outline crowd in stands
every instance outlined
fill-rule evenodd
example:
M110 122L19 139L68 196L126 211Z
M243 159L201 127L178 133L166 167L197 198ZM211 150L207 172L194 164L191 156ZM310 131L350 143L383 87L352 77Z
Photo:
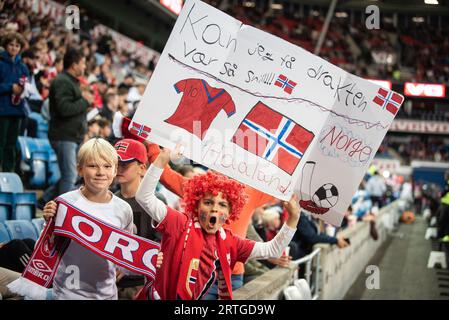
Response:
M334 17L331 21L326 38L320 52L320 56L350 72L362 77L403 81L439 83L449 83L449 35L447 29L429 26L424 23L416 24L410 21L408 25L399 25L395 27L390 23L382 21L380 29L367 30L365 24L356 19L351 25L348 14L345 18ZM266 1L246 1L239 5L235 5L229 0L229 6L223 5L227 12L244 23L257 27L297 45L309 51L313 52L324 24L324 13L311 9L300 16L299 10L287 2L281 10L270 9ZM376 64L376 54L384 62L388 57L389 63L382 63ZM402 72L404 68L411 71L411 79L408 71L405 79ZM221 1L209 1L217 4Z
M382 149L379 154L382 154L382 150L384 151L393 149L399 154L405 164L409 164L413 160L422 160L440 162L444 162L449 161L449 149L447 141L444 137L432 136L409 136L406 142L404 139L396 139L395 137L387 135L382 143Z
M29 115L33 112L41 113L49 123L48 137L57 155L61 174L60 181L46 190L38 204L41 208L56 196L76 189L82 181L77 181L76 158L80 146L96 137L102 138L115 145L119 156L118 175L112 189L118 197L126 201L132 207L135 233L157 241L161 237L151 228L145 211L136 199L137 191L148 166L160 153L159 147L132 140L127 142L135 146L133 151L122 152L117 142L125 136L120 124L125 117L131 118L154 68L154 63L145 66L129 53L118 51L109 35L93 36L87 28L77 32L69 31L63 27L33 13L30 8L20 6L15 1L5 1L2 13L1 38L3 47L0 63L0 81L2 93L0 104L0 142L2 171L20 172L16 165L16 144L18 135L33 135L36 124ZM298 259L310 253L316 243L328 243L345 249L351 243L339 235L337 229L325 224L302 211L297 230L290 245L290 252L281 257L248 263L243 283L275 266L286 266L291 259ZM320 17L309 17L299 21L288 16L272 17L260 13L258 9L250 10L239 6L232 9L234 16L246 23L253 24L312 51L324 20ZM400 197L402 183L398 181L387 182L374 172L354 198L352 206L348 210L343 227L351 227L358 221L370 221L371 235L375 241L377 237L375 218L377 210L393 199ZM344 36L348 30L365 51L384 47L390 41L380 33L363 40L358 37L362 30L355 25L350 31L344 24L335 23L331 25L329 36L321 54L333 63L346 66L347 70L365 77L364 63L350 51ZM270 241L275 237L288 217L287 211L279 201L265 201L264 205L255 205L251 207L249 228L241 233L256 241ZM172 165L167 173L169 177L162 175L157 197L174 208L184 209L186 205L181 199L182 191L181 182L205 172L203 167L185 161L177 165ZM29 259L31 243L20 243L23 252L17 259L23 267L24 257ZM0 246L0 267L21 273L22 268L1 264L1 253L13 245ZM144 278L134 279L121 276L116 280L131 283L130 288L142 283ZM419 148L419 144L411 143L403 151L414 157ZM432 75L447 81L449 72L442 67L441 74ZM124 297L131 297L137 292L124 290L119 293ZM435 144L436 150L441 151L441 159L447 159L449 152L442 150ZM439 59L439 55L435 55L436 63L448 63ZM19 84L24 76L27 84ZM123 289L129 285L122 283Z

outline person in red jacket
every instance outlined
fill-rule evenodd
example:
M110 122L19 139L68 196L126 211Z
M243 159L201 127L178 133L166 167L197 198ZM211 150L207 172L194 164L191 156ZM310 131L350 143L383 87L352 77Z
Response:
M212 285L218 280L218 291L220 299L232 299L231 271L237 261L244 262L251 258L258 259L275 258L280 257L283 251L289 244L296 229L300 211L299 205L295 194L288 202L284 202L284 206L289 213L289 217L287 221L273 240L263 243L241 238L222 226L232 221L236 220L245 202L245 187L241 184L220 174L209 172L205 174L195 176L185 182L184 189L185 212L179 212L165 205L154 194L156 186L163 171L170 159L170 150L163 149L147 172L136 194L136 200L157 224L156 230L162 233L161 251L164 252L164 262L156 275L155 288L161 299L179 299L186 300L201 299L205 296Z

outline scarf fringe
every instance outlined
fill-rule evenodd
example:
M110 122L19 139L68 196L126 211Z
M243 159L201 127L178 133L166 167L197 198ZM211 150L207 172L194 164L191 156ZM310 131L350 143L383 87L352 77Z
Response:
M26 296L34 300L46 300L47 294L48 289L35 283L35 282L29 280L21 276L21 277L15 280L9 284L7 286L10 291L14 293L22 296Z

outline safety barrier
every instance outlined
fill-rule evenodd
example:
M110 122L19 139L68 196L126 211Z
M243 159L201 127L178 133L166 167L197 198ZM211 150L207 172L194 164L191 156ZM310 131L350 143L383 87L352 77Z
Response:
M311 289L313 299L342 299L360 274L365 271L367 264L387 238L389 232L397 226L401 213L406 209L406 203L398 200L382 208L377 215L376 223L378 234L377 242L371 238L369 230L369 222L359 222L354 226L341 231L342 236L351 240L351 245L343 249L327 244L318 244L314 246L314 251L307 256L292 262L288 268L277 267L265 273L259 277L249 282L234 292L234 299L247 300L283 299L283 290L291 284L298 276L298 265L304 265L304 276Z
M299 274L300 270L304 270L304 278L309 285L311 292L312 300L317 300L320 296L322 289L322 285L321 252L321 248L316 248L312 253L300 259L293 261L292 262L296 270L292 282L297 279Z

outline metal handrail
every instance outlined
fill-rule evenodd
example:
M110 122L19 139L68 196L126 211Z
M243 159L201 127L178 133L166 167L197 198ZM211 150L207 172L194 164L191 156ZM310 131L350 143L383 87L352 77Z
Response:
M313 252L306 256L302 258L294 260L290 262L297 267L300 265L305 264L305 279L309 285L310 288L313 293L312 296L312 300L317 300L321 292L321 283L320 279L321 271L321 248L316 248ZM316 256L316 266L314 286L311 281L312 271L312 262ZM291 283L298 278L298 270L296 270L294 274Z

